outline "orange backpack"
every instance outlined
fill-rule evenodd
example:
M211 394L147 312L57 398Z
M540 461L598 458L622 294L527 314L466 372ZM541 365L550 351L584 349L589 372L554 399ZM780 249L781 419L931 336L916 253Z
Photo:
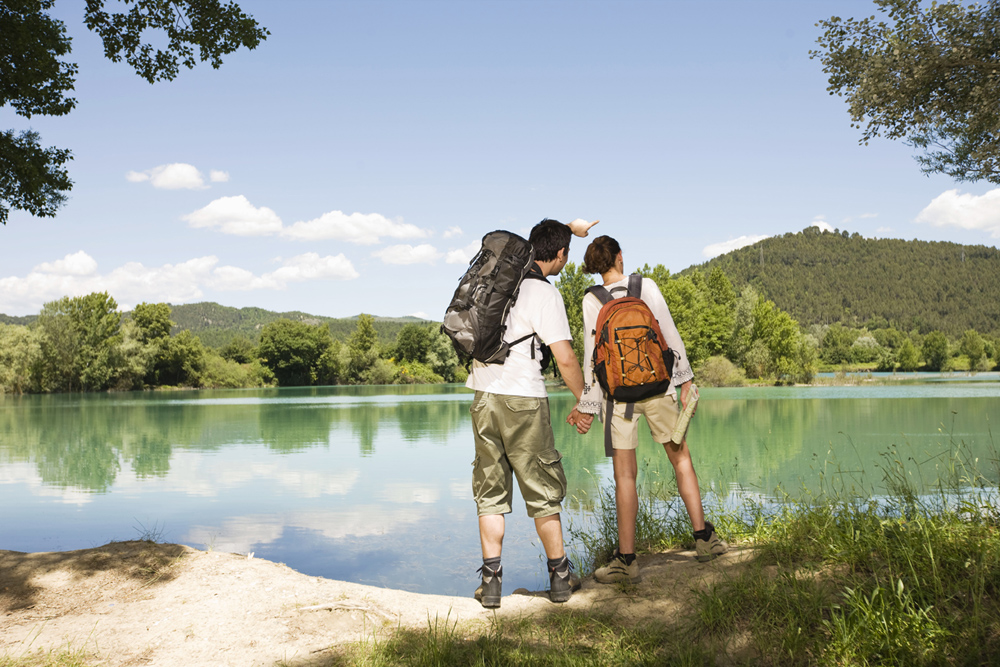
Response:
M638 273L629 276L627 296L616 298L604 286L594 286L587 289L603 303L596 322L593 361L595 375L607 398L606 439L606 452L610 456L610 424L614 402L627 403L626 418L631 418L633 402L665 393L669 388L674 361L674 353L668 346L655 317L646 303L640 298L642 279Z

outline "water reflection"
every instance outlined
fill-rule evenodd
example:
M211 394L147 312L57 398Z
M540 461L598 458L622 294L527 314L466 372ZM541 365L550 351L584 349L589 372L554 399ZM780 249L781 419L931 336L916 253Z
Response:
M479 548L470 476L473 448L468 413L471 394L460 387L340 387L279 390L0 397L0 548L30 551L80 548L135 537L134 526L160 526L165 540L228 551L253 552L311 574L428 592L466 594L474 587ZM779 487L813 492L884 492L884 466L896 460L917 486L930 487L951 469L947 452L961 446L985 463L996 459L988 426L1000 416L1000 384L978 381L883 387L706 389L689 437L701 484L724 500L765 497ZM583 438L562 421L573 399L564 391L550 398L557 444L562 452L570 490L566 509L586 513L602 481L611 476L599 427ZM516 499L505 542L505 576L512 588L545 586L541 550L520 500ZM672 480L672 471L662 449L641 428L639 455L645 480ZM996 468L985 464L983 470L996 483Z

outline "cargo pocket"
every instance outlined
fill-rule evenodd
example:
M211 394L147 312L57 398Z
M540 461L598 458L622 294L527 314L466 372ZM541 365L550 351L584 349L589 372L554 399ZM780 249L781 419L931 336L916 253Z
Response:
M540 406L540 399L533 397L525 397L509 396L504 398L505 406L512 412L521 412L538 410Z
M472 488L474 500L478 503L483 486L485 482L485 474L480 465L480 458L478 455L472 463L473 470L472 479Z
M546 498L549 502L561 503L565 496L567 488L567 482L563 468L561 464L562 454L554 449L538 454L537 459L544 483Z

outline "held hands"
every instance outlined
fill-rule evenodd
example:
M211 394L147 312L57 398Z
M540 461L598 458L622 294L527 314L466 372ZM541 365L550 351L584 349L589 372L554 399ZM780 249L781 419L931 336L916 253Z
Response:
M589 229L598 223L599 219L592 222L582 219L575 219L567 225L575 236L582 237L588 236Z
M579 412L575 406L574 408L566 419L567 423L575 426L579 434L586 434L589 430L592 424L594 417L594 415Z

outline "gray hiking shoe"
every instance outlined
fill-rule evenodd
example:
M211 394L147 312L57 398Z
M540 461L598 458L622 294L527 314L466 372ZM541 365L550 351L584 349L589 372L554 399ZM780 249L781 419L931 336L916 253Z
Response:
M474 593L474 598L480 602L484 608L499 608L500 606L502 579L502 565L493 572L488 566L484 565L477 570L482 576L482 581L480 585Z
M642 580L637 559L633 560L632 565L626 565L624 557L616 550L612 560L606 565L596 570L594 574L596 580L601 583L608 584L621 582L638 583Z
M709 536L705 539L695 538L696 558L699 562L708 562L728 551L728 544L720 539L715 532L714 526L711 522L706 521L705 530Z
M567 559L565 568L561 570L550 570L550 585L549 596L551 601L555 603L562 603L569 600L573 592L580 589L581 585L580 579L572 572L571 565Z

